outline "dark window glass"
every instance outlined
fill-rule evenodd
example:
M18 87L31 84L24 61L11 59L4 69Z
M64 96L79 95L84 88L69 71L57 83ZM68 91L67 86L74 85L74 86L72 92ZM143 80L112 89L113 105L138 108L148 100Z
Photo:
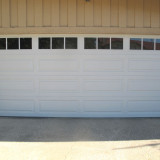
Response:
M6 38L0 38L0 50L2 50L6 49Z
M85 38L84 41L85 45L84 43L85 49L96 49L96 38Z
M143 39L143 50L154 50L154 39L148 39L150 38L147 39Z
M52 38L52 49L64 49L64 38Z
M111 49L123 49L123 38L112 38L111 41Z
M98 49L110 49L110 38L98 38Z
M39 49L50 49L50 38L39 38Z
M65 41L65 48L68 49L77 49L77 38L66 38Z
M156 50L160 50L160 39L156 39Z
M20 49L32 49L32 38L20 38Z
M131 38L130 41L130 49L133 50L141 50L141 46L142 42L141 38Z
M8 38L7 41L7 48L10 49L19 49L19 39L17 38Z

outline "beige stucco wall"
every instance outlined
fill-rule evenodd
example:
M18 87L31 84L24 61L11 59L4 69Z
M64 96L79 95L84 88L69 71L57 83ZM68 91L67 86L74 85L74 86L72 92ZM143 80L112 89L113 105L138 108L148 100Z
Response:
M0 0L0 34L8 34L47 33L56 33L61 34L72 33L76 34L77 33L84 34L88 33L93 34L103 33L110 34L114 33L118 34L160 34L160 0L90 0L88 3L84 0Z

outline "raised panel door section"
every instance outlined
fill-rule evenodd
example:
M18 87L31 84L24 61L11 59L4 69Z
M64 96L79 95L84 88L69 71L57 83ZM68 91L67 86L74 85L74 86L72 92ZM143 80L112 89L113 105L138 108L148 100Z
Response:
M57 59L53 60L40 60L39 63L39 71L42 72L74 72L79 71L79 61L71 60L60 60Z
M133 80L129 80L128 83L128 90L131 91L160 91L160 79L135 79Z
M48 92L46 91L53 92L74 92L78 91L80 87L77 81L69 80L50 80L48 81L40 81L40 91L44 92L44 91Z
M123 60L116 60L112 59L100 60L96 59L98 60L93 59L93 60L91 59L87 59L89 60L84 60L84 72L113 72L111 71L115 72L113 71L119 72L123 71L123 62L124 64Z
M1 103L0 107L0 111L7 112L33 112L34 110L35 105L33 100L25 99L26 100L20 99L13 99L15 100L11 99L4 99L6 100L0 99L0 105ZM0 115L2 115L1 112Z
M93 92L100 91L122 91L122 80L113 80L115 79L109 80L105 80L107 79L101 80L93 80L95 79L91 80L84 81L84 89L87 91L93 91L91 92L95 91Z
M123 101L119 101L113 100L115 101L109 100L100 100L102 101L98 100L100 101L96 100L91 100L93 101L84 101L84 111L87 112L121 112L123 108Z
M31 60L6 60L8 59L4 60L1 59L0 62L0 72L32 72L34 68L33 65L33 61Z
M144 72L150 72L157 71L159 73L158 71L160 71L160 59L147 59L143 58L145 59L139 59L129 60L128 64L129 62L128 67L129 71L133 71Z
M25 80L17 80L19 79L15 80L1 80L0 78L0 94L5 91L33 91L34 89L34 82L31 80L27 80L29 81Z
M76 112L78 109L80 105L79 101L69 100L42 100L38 103L40 103L40 112L56 112L54 113L59 112Z
M155 101L151 100L136 100L132 101L129 101L127 105L128 106L128 110L131 112L138 112L136 113L140 112L138 113L143 112L160 112L160 102L159 100Z

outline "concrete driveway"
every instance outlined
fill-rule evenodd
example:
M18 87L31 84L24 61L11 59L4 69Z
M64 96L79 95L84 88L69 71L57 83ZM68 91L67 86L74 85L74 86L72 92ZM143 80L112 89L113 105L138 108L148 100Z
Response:
M147 119L142 118L134 119L83 119L61 118L4 118L0 117L0 160L160 160L160 119L153 118Z

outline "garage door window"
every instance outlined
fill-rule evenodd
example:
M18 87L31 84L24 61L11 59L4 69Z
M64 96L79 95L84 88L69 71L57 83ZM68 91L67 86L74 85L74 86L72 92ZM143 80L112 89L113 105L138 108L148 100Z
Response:
M64 38L58 38L60 37L56 38L52 38L52 49L64 49Z
M87 49L96 49L96 38L85 38L84 41L84 48Z
M77 49L78 47L78 41L76 37L67 37L66 36L65 41L63 37L57 37L49 38L51 37L47 37L45 38L39 38L39 49L52 49L50 48L55 49ZM52 39L52 43L51 41Z
M32 38L20 38L20 49L32 49Z
M5 50L6 48L6 38L0 38L0 50Z
M19 49L19 39L17 38L8 38L7 41L7 49L10 49L8 50L13 49Z
M141 50L142 43L142 39L140 38L131 38L130 41L130 49L133 50Z
M110 49L110 38L98 38L98 49Z
M65 48L68 49L77 49L77 38L66 38L65 41Z
M39 49L50 49L50 38L39 38Z
M156 39L156 50L160 50L160 39Z
M123 49L123 38L111 38L111 49Z
M97 38L84 38L84 49L110 49L110 40L111 42L111 49L123 49L123 38L106 38L101 37Z
M154 50L154 39L148 39L150 38L147 39L143 39L143 50Z

